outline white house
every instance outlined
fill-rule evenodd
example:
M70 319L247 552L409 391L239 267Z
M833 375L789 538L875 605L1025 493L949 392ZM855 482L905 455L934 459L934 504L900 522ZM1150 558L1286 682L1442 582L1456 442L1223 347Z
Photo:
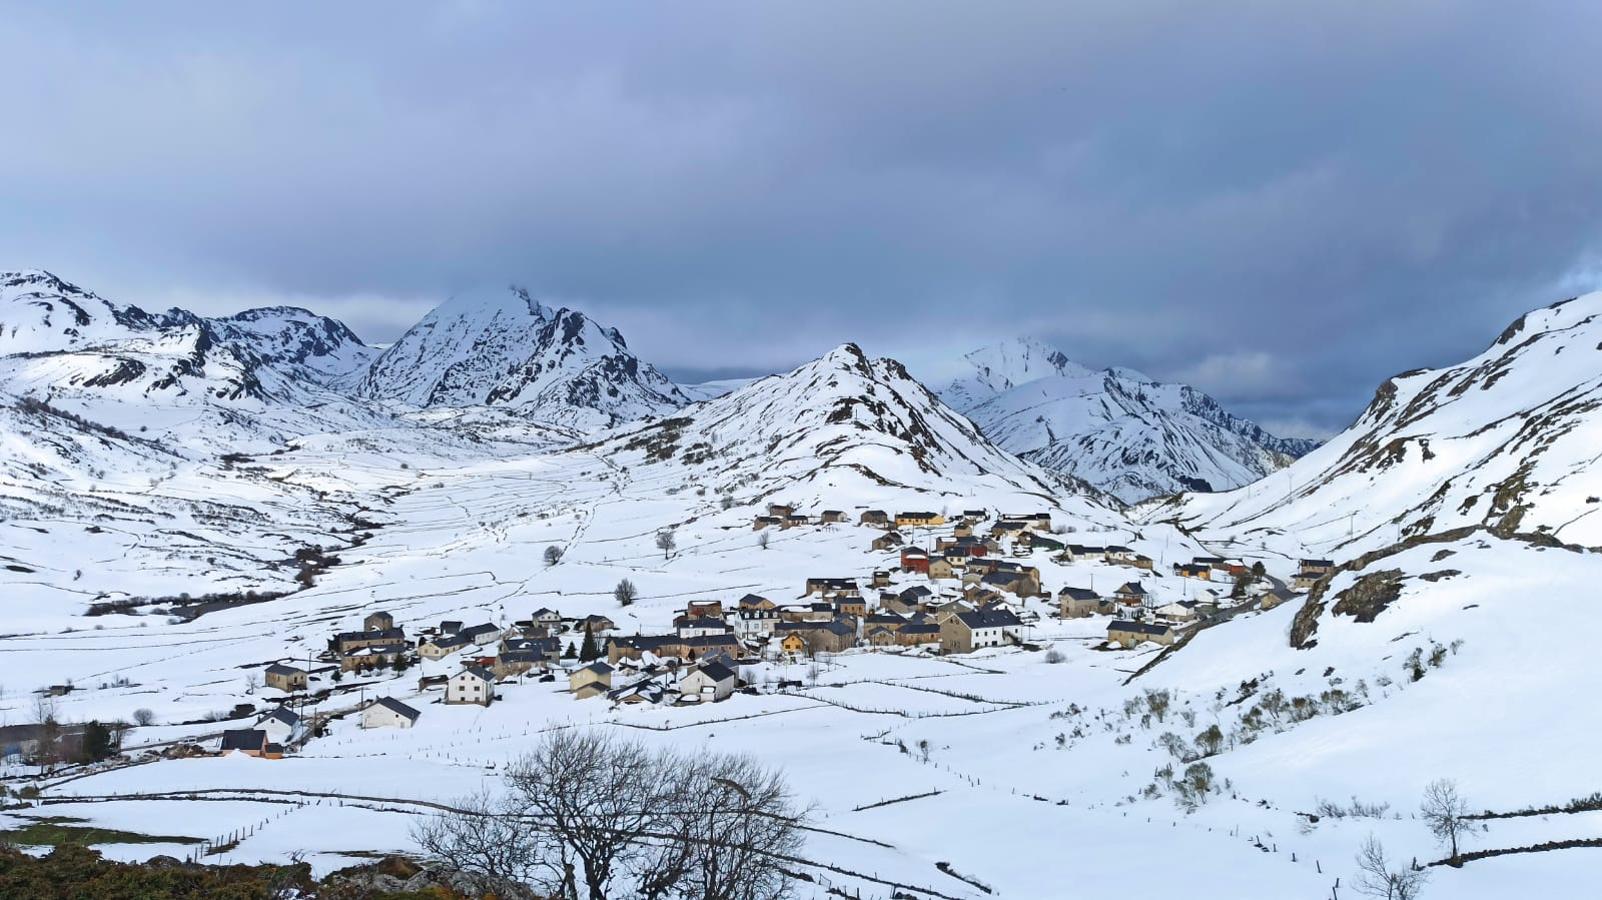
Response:
M420 712L413 707L388 697L384 697L373 701L362 711L361 724L363 728L395 727L402 728L411 728L420 716Z
M702 616L698 617L680 616L675 619L675 627L679 638L691 638L726 634L730 631L729 627L722 619Z
M453 675L447 680L444 702L448 704L475 704L488 707L493 700L493 677L490 672L480 666L469 666Z
M735 636L743 641L759 640L769 638L773 635L776 625L781 619L777 610L749 609L741 609L731 614L729 621L734 629Z
M299 732L301 727L301 719L294 711L281 706L265 716L257 724L257 729L266 732L269 742L277 744L289 743Z
M737 683L736 672L719 662L711 662L697 668L680 679L678 687L681 702L714 702L723 700L732 695Z

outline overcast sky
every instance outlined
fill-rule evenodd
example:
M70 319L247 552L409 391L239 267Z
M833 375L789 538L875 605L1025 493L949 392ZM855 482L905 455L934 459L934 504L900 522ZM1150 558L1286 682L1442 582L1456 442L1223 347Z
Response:
M901 359L931 383L957 374L961 353L1000 338L1032 334L1090 365L1124 365L1195 384L1282 434L1323 434L1347 424L1387 375L1477 353L1517 314L1602 282L1602 4L1105 2L485 3L0 4L7 36L0 90L0 267L42 266L118 301L215 313L286 301L342 318L372 343L390 340L451 292L513 282L619 327L639 355L684 379L789 368L848 339Z

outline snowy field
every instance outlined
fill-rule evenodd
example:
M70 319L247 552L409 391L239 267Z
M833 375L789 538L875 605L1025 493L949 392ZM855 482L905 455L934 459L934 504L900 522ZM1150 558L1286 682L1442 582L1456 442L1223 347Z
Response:
M599 729L656 744L751 754L781 769L812 812L805 855L817 880L799 894L824 898L832 887L871 897L1206 897L1321 898L1353 878L1356 846L1372 832L1400 859L1442 857L1415 812L1425 783L1452 776L1477 810L1557 805L1598 789L1590 753L1597 727L1582 699L1602 687L1586 644L1540 622L1581 621L1599 569L1591 555L1478 538L1410 550L1390 563L1412 574L1454 570L1433 581L1409 580L1403 599L1372 623L1324 619L1314 648L1293 651L1286 638L1300 601L1213 627L1132 681L1158 649L1104 650L1105 618L1058 621L1048 603L1029 601L1031 650L1011 647L958 656L855 650L809 664L754 666L744 673L766 691L696 708L609 708L605 700L573 701L562 680L505 685L491 708L447 707L417 677L456 669L450 658L393 675L314 681L333 693L311 712L339 713L386 694L423 710L415 729L364 731L350 715L286 760L200 757L49 775L14 765L11 786L38 785L45 805L18 813L70 817L117 830L226 842L215 862L277 861L299 853L323 871L410 848L410 827L435 807L498 784L498 773L548 729ZM273 510L268 524L207 535L210 544L260 547L297 527L291 545L321 531L339 561L288 597L178 619L145 611L85 617L86 601L57 596L80 566L99 580L166 567L185 585L207 578L205 555L177 555L155 526L107 546L56 540L13 518L6 554L36 572L9 575L18 611L0 642L0 712L10 724L32 721L36 688L69 682L76 688L56 701L63 720L126 719L148 707L156 723L129 733L128 751L216 738L235 703L270 704L278 692L251 685L267 663L303 661L373 610L387 610L412 634L445 618L508 625L541 607L611 616L621 634L664 632L686 601L761 594L781 603L798 597L807 576L866 577L896 557L868 549L876 530L845 524L771 531L764 549L749 525L760 500L792 499L804 509L1050 509L1069 540L1126 544L1158 561L1144 583L1164 601L1194 597L1207 585L1166 574L1170 565L1213 550L1166 525L1139 525L1076 496L1053 503L1004 479L973 478L932 491L910 470L883 484L844 466L787 481L782 496L735 488L732 508L680 466L651 466L607 447L551 453L529 443L486 442L473 452L422 453L410 426L312 438L235 470L195 471L190 493ZM1594 871L1593 849L1506 856L1435 869L1428 895L1444 897L1567 896ZM1494 819L1468 850L1599 836L1602 812ZM1225 737L1199 801L1188 805L1175 785L1188 765L1164 745L1170 732L1188 746L1213 723ZM1108 565L1061 565L1035 553L1044 586L1112 588L1142 573ZM1389 805L1384 816L1308 819L1320 800ZM116 858L194 854L192 844L110 844ZM1262 547L1271 574L1289 577L1297 546ZM1416 682L1405 671L1410 652L1444 652ZM641 589L638 604L620 609L611 590L625 576ZM665 555L654 537L673 527L678 547ZM365 520L357 546L342 509ZM1285 705L1254 715L1273 690ZM565 551L556 566L541 561L551 544ZM897 573L891 590L928 581ZM1146 695L1168 691L1161 715Z

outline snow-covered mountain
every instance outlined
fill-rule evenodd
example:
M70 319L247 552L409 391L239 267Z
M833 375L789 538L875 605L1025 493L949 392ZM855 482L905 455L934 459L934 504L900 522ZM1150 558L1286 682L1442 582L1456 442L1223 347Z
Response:
M216 400L304 399L299 387L333 383L365 368L374 354L345 325L302 309L283 307L252 309L225 318L206 318L178 308L156 314L108 300L45 271L29 270L0 274L0 356L12 381L56 391L125 389L148 395L183 395L193 391Z
M889 492L915 491L956 496L971 494L978 485L1043 499L1095 493L1018 459L995 445L892 359L869 359L856 345L848 343L789 373L762 378L728 394L705 401L650 426L624 431L601 444L617 464L631 466L672 465L684 469L687 477L720 491L755 488L759 492L814 491L821 500L871 497Z
M631 353L616 328L603 328L578 310L546 308L520 287L502 291L458 295L430 312L379 357L356 387L357 397L420 406L515 405L541 421L580 426L609 425L673 411L691 400L660 372Z
M1078 478L1129 503L1181 492L1223 490L1256 481L1318 445L1314 441L1279 438L1222 408L1213 398L1187 385L1161 383L1127 367L1094 370L1074 362L1063 353L1031 339L1019 339L976 350L965 357L975 370L940 391L946 401L971 418L988 437L1004 448L1062 474Z
M1504 537L1521 534L1590 547L1602 546L1602 475L1595 463L1602 436L1602 297L1598 292L1532 312L1515 321L1483 353L1450 368L1406 372L1385 381L1358 422L1266 483L1220 495L1185 495L1155 514L1195 529L1246 538L1290 535L1311 551L1344 558L1408 539L1459 528L1482 527Z

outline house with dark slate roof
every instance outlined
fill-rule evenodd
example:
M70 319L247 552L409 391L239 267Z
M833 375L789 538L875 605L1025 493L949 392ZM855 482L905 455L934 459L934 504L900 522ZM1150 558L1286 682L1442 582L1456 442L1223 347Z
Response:
M1167 624L1124 620L1116 620L1108 624L1107 638L1108 642L1118 644L1127 649L1132 648L1143 642L1148 641L1163 645L1172 645L1177 638L1177 634L1173 628Z

